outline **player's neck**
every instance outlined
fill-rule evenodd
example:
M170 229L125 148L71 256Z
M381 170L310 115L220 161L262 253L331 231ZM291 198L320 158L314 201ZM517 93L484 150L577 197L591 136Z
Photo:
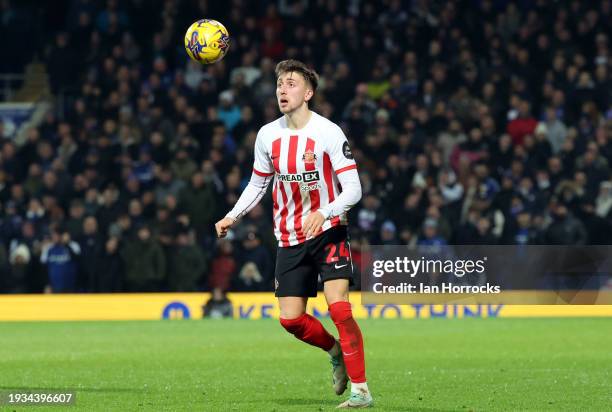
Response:
M288 128L294 130L299 130L305 127L311 117L312 113L309 109L307 105L303 105L291 113L286 113L285 116Z

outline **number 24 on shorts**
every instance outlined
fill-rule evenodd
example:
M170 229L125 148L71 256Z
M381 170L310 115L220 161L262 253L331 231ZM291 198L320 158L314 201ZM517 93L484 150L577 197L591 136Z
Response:
M331 243L325 246L325 250L328 251L325 263L329 264L337 262L342 258L349 260L350 258L350 254L349 250L346 245L346 242L343 242L338 245Z

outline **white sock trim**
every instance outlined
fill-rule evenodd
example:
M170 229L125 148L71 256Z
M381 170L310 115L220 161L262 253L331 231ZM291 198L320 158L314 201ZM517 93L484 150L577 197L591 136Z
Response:
M357 394L369 393L367 382L359 383L357 383L351 382L351 392Z

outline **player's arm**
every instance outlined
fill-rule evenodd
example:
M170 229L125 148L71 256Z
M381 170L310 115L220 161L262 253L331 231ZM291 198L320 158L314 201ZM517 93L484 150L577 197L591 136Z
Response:
M325 219L330 219L349 211L354 205L358 203L362 196L362 190L357 169L353 167L353 169L346 170L337 175L340 183L342 187L342 191L338 197L332 202L321 208L319 211Z
M336 199L321 208L316 212L309 215L304 221L303 228L306 237L314 236L326 220L345 213L358 203L362 195L362 190L356 164L354 160L347 139L339 128L337 130L338 136L332 143L328 153L329 153L334 171L342 187L342 191Z
M226 236L228 231L234 224L238 220L245 215L257 205L265 193L268 186L274 175L274 169L269 157L266 152L260 134L258 134L255 145L254 154L254 162L253 171L249 182L231 211L225 217L215 224L217 236L221 238Z

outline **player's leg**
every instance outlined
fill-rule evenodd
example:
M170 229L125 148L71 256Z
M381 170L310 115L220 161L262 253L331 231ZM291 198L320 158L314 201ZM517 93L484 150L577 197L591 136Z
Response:
M278 299L280 310L280 319L294 319L299 317L305 313L306 309L307 299L309 298L304 297L290 296L285 297L278 297Z
M307 298L297 297L279 297L280 313L280 323L286 330L300 340L311 345L318 347L326 351L331 350L335 343L334 337L327 332L319 320L312 316L305 313Z
M322 281L324 282L324 292L328 304L330 316L338 330L346 371L351 381L351 398L339 406L343 407L363 407L372 405L372 399L367 385L365 371L365 360L362 335L359 326L353 317L350 303L348 298L350 285L353 279L352 264L347 236L347 232L345 226L328 230L327 234L321 235L321 243L318 248L317 258L320 268Z
M327 332L319 320L310 315L305 313L308 297L317 295L317 278L313 274L312 265L306 254L306 250L304 244L287 248L279 248L277 255L277 263L275 272L276 294L279 301L280 311L280 323L286 330L300 340L309 344L320 348L329 352L335 345L335 338Z
M360 407L370 406L372 403L372 398L367 384L365 370L365 360L363 340L360 328L352 315L352 311L351 306L348 300L349 280L345 279L333 279L325 282L324 287L325 296L329 306L330 315L338 330L343 357L347 372L351 382L351 397L339 406L343 408Z

